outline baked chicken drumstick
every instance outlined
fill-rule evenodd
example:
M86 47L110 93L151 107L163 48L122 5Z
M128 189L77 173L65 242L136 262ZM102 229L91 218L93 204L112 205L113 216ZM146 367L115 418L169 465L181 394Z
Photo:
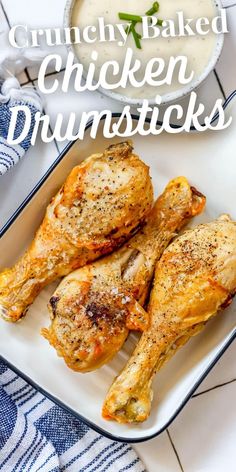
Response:
M158 199L143 229L121 248L111 255L77 270L66 277L59 286L50 301L49 307L52 321L49 329L43 329L42 333L56 349L59 355L63 357L70 368L82 372L94 370L110 360L121 348L127 336L130 329L142 330L147 328L148 316L142 307L146 300L150 283L153 276L156 262L178 230L193 216L201 212L205 204L205 198L189 185L188 181L183 177L175 179L169 183L164 192Z
M191 230L187 231L173 242L165 251L157 266L155 273L154 285L151 295L149 307L150 323L149 329L143 333L132 356L121 373L116 379L108 392L103 408L103 416L107 419L112 419L123 423L140 422L146 420L150 412L152 397L152 381L155 374L167 359L171 357L181 345L203 328L205 323L221 309L229 305L236 291L236 223L231 221L229 217L224 215L217 220L211 223L198 226Z
M47 209L45 217L30 247L13 268L4 270L0 275L0 314L5 320L14 322L23 317L27 309L41 290L45 285L96 258L111 251L123 243L143 221L153 206L153 190L148 168L133 152L132 146L125 142L111 146L102 154L94 154L72 170L63 186L52 200Z

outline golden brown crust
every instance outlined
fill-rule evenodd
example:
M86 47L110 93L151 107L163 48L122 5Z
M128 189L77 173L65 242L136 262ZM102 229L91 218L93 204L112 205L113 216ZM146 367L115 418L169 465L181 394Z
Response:
M153 190L148 168L133 152L132 147L129 143L125 142L110 147L102 154L93 155L72 170L65 183L48 206L45 217L31 245L25 254L12 269L7 269L0 274L0 313L7 321L16 321L22 317L39 292L45 285L94 259L113 250L129 238L139 225L143 223L153 204Z
M48 330L44 329L42 333L51 344L64 359L69 367L75 370L84 372L96 369L113 357L122 346L130 329L143 330L147 328L149 317L142 307L146 301L156 262L160 257L163 251L179 229L191 218L192 214L202 211L205 203L205 197L198 195L197 200L186 178L180 177L170 181L163 193L158 199L143 228L120 249L111 255L72 273L64 279L55 292L50 301L49 307L52 321Z
M208 320L231 301L236 289L236 224L225 216L213 222L205 225L199 225L195 229L187 231L168 247L157 265L154 284L149 305L150 323L148 330L144 332L134 352L126 366L110 388L103 407L103 416L108 419L114 419L119 422L129 422L144 421L149 416L152 398L151 384L154 376L168 358L172 357L176 350L187 342L190 337L201 331Z

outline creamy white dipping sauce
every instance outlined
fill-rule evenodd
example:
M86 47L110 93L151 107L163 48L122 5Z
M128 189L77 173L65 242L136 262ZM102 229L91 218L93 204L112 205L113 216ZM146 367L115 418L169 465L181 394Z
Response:
M194 71L193 83L201 75L209 62L216 45L217 35L211 31L206 36L198 35L192 36L149 39L141 39L142 50L136 48L132 34L130 34L124 46L119 46L117 42L110 42L82 43L74 45L75 53L87 71L91 60L91 54L94 49L98 52L98 58L96 62L98 75L101 66L105 61L116 60L121 66L124 61L127 48L132 48L134 55L134 60L139 59L142 63L142 67L137 74L137 79L142 80L148 62L155 57L163 58L167 65L171 56L188 56L188 65L187 69L188 75ZM76 26L82 29L89 25L97 25L97 18L102 16L107 24L125 23L117 17L119 12L129 13L142 16L152 7L153 0L77 0L73 9L71 26ZM185 18L193 18L196 22L198 18L206 17L211 21L218 14L213 0L159 0L160 8L157 16L164 20L172 19L176 21L176 12L183 11ZM145 85L139 89L129 85L125 88L118 88L113 91L131 98L153 98L158 94L162 96L185 87L178 82L178 75L176 71L170 86L166 84L157 86ZM135 30L140 31L137 25Z

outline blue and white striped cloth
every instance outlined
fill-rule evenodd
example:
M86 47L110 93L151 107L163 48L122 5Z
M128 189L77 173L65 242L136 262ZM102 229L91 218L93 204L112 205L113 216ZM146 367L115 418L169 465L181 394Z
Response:
M42 110L41 99L33 88L21 88L21 87L18 81L15 77L12 77L0 82L0 176L4 174L16 164L17 164L29 148L31 144L30 142L35 122L35 113ZM26 105L30 109L31 115L31 125L28 133L24 140L19 144L11 145L7 142L8 131L11 117L11 110L9 109L17 105ZM25 115L22 111L19 112L15 128L14 138L19 137L23 129L25 121Z
M0 471L5 472L112 472L145 472L144 466L130 445L109 440L90 429L86 425L51 402L8 368L4 363L0 361Z

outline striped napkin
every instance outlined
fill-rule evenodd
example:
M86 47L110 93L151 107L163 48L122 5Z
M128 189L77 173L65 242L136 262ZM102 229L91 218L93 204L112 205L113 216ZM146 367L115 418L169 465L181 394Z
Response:
M33 48L27 47L16 48L10 45L8 31L5 31L0 22L0 115L0 176L4 174L18 163L30 146L30 141L33 129L35 113L42 110L41 100L35 89L31 86L21 87L16 77L26 68L41 63L42 59L50 52L40 47ZM30 109L31 115L31 127L27 136L20 145L10 146L6 139L8 134L9 123L11 115L10 108L18 105L26 105ZM16 126L15 137L19 136L20 132L23 128L25 118L23 113L19 113ZM24 39L24 30L17 31L16 43L21 44Z
M18 81L15 77L11 77L3 81L0 82L0 176L4 174L19 162L29 148L31 144L30 142L35 121L34 119L37 112L42 110L41 100L36 91L31 87L21 88L21 87ZM30 109L31 115L31 126L28 134L24 140L20 144L14 145L9 145L7 138L11 114L10 108L11 108L17 105L26 105ZM25 114L20 111L16 124L14 138L18 137L23 129L25 120Z
M96 472L145 472L144 466L130 445L109 440L90 429L83 423L57 406L15 374L2 361L0 364L0 471L7 472Z

